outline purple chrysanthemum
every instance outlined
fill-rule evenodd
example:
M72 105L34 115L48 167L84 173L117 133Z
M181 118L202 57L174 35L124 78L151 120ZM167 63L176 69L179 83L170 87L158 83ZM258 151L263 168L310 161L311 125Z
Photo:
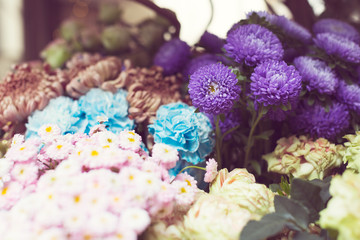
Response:
M223 46L229 57L233 58L236 62L240 63L244 62L250 66L254 66L260 63L270 60L281 60L283 56L284 51L282 45L280 41L274 33L263 27L259 25L253 24L247 25L241 25L231 29L228 33L227 38L227 43Z
M297 114L290 122L291 127L299 134L310 134L312 138L317 138L322 137L330 140L334 140L343 133L343 131L349 127L350 120L350 116L346 106L340 103L334 103L330 108L328 112L320 105L316 104L310 106L305 103L298 109Z
M360 46L354 42L344 37L331 33L319 33L321 34L317 34L315 39L314 40L315 44L320 48L325 50L326 52L327 53L331 55L335 55L348 62L353 63L360 63Z
M224 40L213 34L206 31L205 31L203 35L201 37L199 43L199 45L205 48L208 52L213 53L222 53L222 50L221 50L225 42Z
M176 38L169 41L162 45L156 54L154 58L154 65L161 66L164 70L164 74L169 75L174 74L182 70L188 60L190 56L190 48L187 43Z
M251 92L254 97L257 104L265 106L278 106L292 104L298 101L302 85L302 79L299 73L294 66L289 66L283 61L269 61L259 65L255 68L253 73L250 78L252 82L251 81L250 88Z
M189 61L183 71L183 74L187 80L190 75L191 75L198 69L201 67L212 64L220 62L223 62L225 59L225 57L212 54L206 54L199 56Z
M358 114L360 114L360 86L356 84L349 85L344 81L340 81L339 84L336 95L339 101L347 105L349 109L353 110L354 111Z
M269 17L267 18L270 23L277 26L283 30L285 34L286 34L291 37L299 40L304 43L310 43L312 40L312 36L310 32L305 28L299 24L295 22L290 20L284 16L279 16L273 15L273 17Z
M360 35L359 33L354 27L347 23L339 20L327 18L328 19L322 19L316 22L313 26L313 31L315 34L324 33L332 33L349 39L358 43L359 43L360 39Z
M241 90L237 83L238 81L235 74L227 67L220 63L216 63L199 68L197 71L190 76L190 81L188 86L189 90L190 97L194 106L198 108L202 112L215 115L228 112L232 108L233 104L238 98Z
M219 126L222 134L226 133L227 131L240 125L241 121L241 117L239 112L237 111L231 111L227 113L226 112L224 122L220 120L219 122ZM216 116L210 114L206 115L208 116L214 129L216 128ZM230 133L224 137L225 140L229 140L231 138L232 134L233 133Z
M336 90L339 81L337 77L335 72L324 62L307 56L302 56L294 59L294 64L300 73L302 77L303 82L306 83L306 87L308 91L315 90L322 94L333 94Z

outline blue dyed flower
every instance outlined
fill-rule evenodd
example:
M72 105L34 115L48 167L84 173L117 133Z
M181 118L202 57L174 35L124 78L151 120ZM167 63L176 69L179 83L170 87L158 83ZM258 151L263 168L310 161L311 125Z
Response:
M318 138L322 137L331 140L333 140L340 136L349 127L350 121L350 116L346 106L342 104L338 103L334 103L330 108L328 112L319 104L315 104L311 106L304 104L298 110L296 116L290 122L291 127L299 134L310 134L314 138Z
M89 133L90 128L98 124L97 117L104 116L108 118L108 122L106 123L108 126L108 130L117 133L123 130L130 130L134 128L134 121L128 118L128 109L129 105L126 99L127 92L120 89L117 93L113 94L109 92L97 88L93 88L85 95L79 98L79 104L80 110L86 113L86 119L88 120L88 124L86 128L85 133Z
M358 114L360 115L360 86L356 84L353 84L349 85L344 81L340 81L337 91L336 95L338 100L342 103L347 104L348 108L354 111Z
M360 39L360 35L359 33L354 27L347 23L336 19L326 18L327 19L322 19L316 22L313 26L313 31L315 34L324 33L332 33L349 39L358 43L359 43Z
M190 81L188 86L189 90L190 97L194 106L198 108L202 112L216 115L227 112L232 109L233 103L238 99L241 90L237 83L238 81L235 74L227 67L220 63L205 66L200 68L194 73L190 77Z
M337 77L335 72L324 62L307 56L302 56L294 59L294 64L300 73L302 77L303 82L306 83L306 87L309 92L315 90L323 94L331 94L335 93L339 81Z
M164 75L171 75L181 71L187 62L190 56L190 48L187 43L176 38L167 42L162 46L160 48L156 54L154 58L154 65L161 66L164 70Z
M212 129L210 121L203 113L195 113L195 108L182 103L171 103L160 107L157 111L156 115L156 119L154 123L148 126L149 131L154 137L155 143L164 143L177 149L181 158L194 164L204 161L206 156L212 152L214 143L211 137Z
M225 42L225 41L217 36L206 31L205 31L203 35L201 37L199 43L200 46L205 48L208 52L213 53L222 53L222 48Z
M314 40L315 44L320 48L324 50L328 54L337 56L345 61L352 63L360 63L360 46L347 38L331 33L319 33L321 34L317 34L315 39Z
M28 122L26 125L27 130L26 133L26 137L37 136L37 132L42 125L47 124L55 124L59 126L63 134L80 132L84 132L88 123L87 118L86 120L85 115L78 106L78 102L71 99L71 98L61 96L54 99L51 99L48 105L42 110L37 110L28 118Z
M270 60L281 60L283 56L284 52L282 45L280 41L274 33L263 27L259 25L253 24L247 25L242 25L234 27L229 31L226 40L227 42L224 46L228 56L234 59L236 62L241 63L246 62L244 63L250 66L254 66L260 63Z
M251 80L250 89L252 94L255 99L255 103L260 105L267 106L286 106L298 102L299 97L302 86L302 81L301 77L299 73L294 66L289 66L283 61L268 61L257 66L251 76Z

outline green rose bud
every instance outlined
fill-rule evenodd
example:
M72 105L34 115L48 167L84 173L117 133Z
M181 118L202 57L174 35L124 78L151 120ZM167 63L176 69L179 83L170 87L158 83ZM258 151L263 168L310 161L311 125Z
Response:
M99 9L99 20L104 23L107 24L112 24L116 22L119 18L121 12L119 7L117 3L101 3Z
M341 175L336 176L331 180L330 191L332 197L329 201L326 208L320 212L320 218L319 222L321 227L328 229L331 231L337 231L338 233L337 240L356 240L360 239L360 200L360 175L356 174L349 170L347 170Z
M346 168L351 169L354 171L358 173L360 172L360 133L358 130L355 135L347 135L343 137L349 141L345 143L344 144L346 148L344 154L343 161L348 164Z
M126 28L120 26L114 25L108 27L104 29L101 35L101 40L104 47L108 52L123 52L129 49L129 43L131 39L131 36L129 32Z
M238 240L242 229L251 218L251 214L245 209L243 209L238 205L220 196L208 194L200 197L184 217L184 227L182 239L189 239L206 240L210 239L225 240Z
M52 68L56 68L60 67L72 56L72 52L70 47L68 45L65 40L61 39L58 39L49 44L41 53L40 55Z
M344 149L342 145L336 145L323 138L320 138L314 141L304 136L296 137L295 135L288 138L282 138L277 141L277 145L274 152L264 155L263 158L268 162L268 171L276 172L282 174L291 174L295 177L310 180L318 178L321 179L328 174L331 169L340 166Z
M263 184L258 184L255 182L255 178L252 174L248 173L246 169L235 169L228 174L226 169L222 169L217 176L210 188L210 194L217 195L222 197L236 204L240 207L249 211L252 215L252 219L259 219L266 214L274 211L274 193Z
M60 33L61 37L68 41L76 39L81 30L84 26L82 23L76 20L71 19L63 22L60 27Z

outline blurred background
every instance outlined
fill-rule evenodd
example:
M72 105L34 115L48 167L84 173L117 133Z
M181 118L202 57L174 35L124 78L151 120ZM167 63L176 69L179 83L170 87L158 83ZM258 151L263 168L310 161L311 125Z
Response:
M18 62L39 59L39 54L45 46L59 35L59 27L63 20L69 18L87 21L98 17L99 5L105 2L117 3L122 10L122 17L128 25L136 24L156 14L147 5L150 0L109 0L105 1L95 0L0 0L0 75L1 79L8 72L12 64ZM157 6L172 10L181 24L180 38L190 44L195 44L206 29L210 32L224 38L227 31L234 23L245 17L246 13L253 10L261 10L287 16L309 29L318 17L331 17L347 21L356 27L360 27L360 0L354 0L228 0L152 0Z

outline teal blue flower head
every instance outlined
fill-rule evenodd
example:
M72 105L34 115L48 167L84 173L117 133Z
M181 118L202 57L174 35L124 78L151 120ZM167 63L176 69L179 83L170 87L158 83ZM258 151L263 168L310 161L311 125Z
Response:
M84 132L87 125L87 121L85 118L85 114L82 113L79 107L77 102L68 97L60 96L60 97L50 100L49 104L42 110L37 110L28 118L28 122L26 125L26 137L28 138L33 136L37 136L37 132L42 125L49 124L56 124L61 130L63 134L69 133Z
M123 130L132 130L134 127L134 121L128 118L128 112L129 104L126 99L127 92L121 89L114 94L113 93L96 88L94 88L85 95L79 98L79 105L82 112L86 113L86 119L88 120L88 124L85 133L89 132L90 128L98 124L97 117L103 116L108 118L108 122L105 123L108 125L108 130L117 133Z
M173 103L161 106L156 113L156 119L153 124L148 126L149 131L154 137L155 143L164 143L177 149L181 158L194 164L198 164L199 162L204 161L206 156L212 151L214 145L211 134L213 129L210 121L208 117L202 113L195 113L195 107L186 105L186 104L178 102L179 103Z

